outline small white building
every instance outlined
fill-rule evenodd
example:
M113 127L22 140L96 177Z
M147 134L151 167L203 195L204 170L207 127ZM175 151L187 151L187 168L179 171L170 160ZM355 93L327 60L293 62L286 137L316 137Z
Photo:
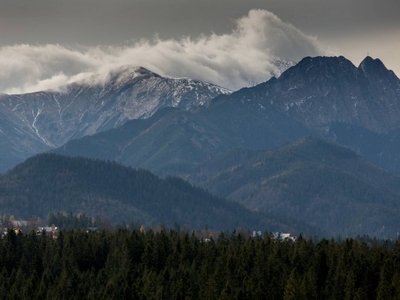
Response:
M272 232L272 237L277 240L283 241L288 240L296 241L296 237L290 234L291 233L274 232L273 234Z

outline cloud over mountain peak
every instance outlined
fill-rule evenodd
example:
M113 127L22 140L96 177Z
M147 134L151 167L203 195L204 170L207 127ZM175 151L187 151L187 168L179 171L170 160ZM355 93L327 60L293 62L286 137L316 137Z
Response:
M53 44L43 45L32 45L22 44L0 48L0 92L11 93L21 93L51 89L58 90L69 83L87 78L98 78L100 82L106 78L111 70L126 65L142 66L161 75L176 77L189 77L209 82L235 90L248 85L268 80L273 75L278 75L280 71L275 64L277 58L296 62L303 57L327 54L327 50L319 44L316 38L308 36L292 25L284 22L271 12L264 10L250 10L248 15L236 20L236 26L230 33L221 35L213 34L200 36L196 38L184 37L179 40L162 40L156 36L151 40L140 40L124 46L92 47L77 46L71 47Z

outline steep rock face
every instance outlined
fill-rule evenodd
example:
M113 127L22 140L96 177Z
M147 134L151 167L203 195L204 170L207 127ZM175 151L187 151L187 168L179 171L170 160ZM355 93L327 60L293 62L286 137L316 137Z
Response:
M350 61L343 57L306 57L300 63L284 72L277 80L272 80L258 87L258 100L265 104L271 105L303 122L308 126L327 131L331 123L342 123L356 125L376 133L385 133L400 128L400 81L392 71L387 70L380 60L368 57L363 60L359 67L355 67Z
M4 135L6 143L15 145L10 152L21 152L22 158L63 144L72 139L92 134L120 126L128 120L149 117L161 107L178 107L188 110L206 103L211 99L221 94L229 94L230 91L208 83L184 78L179 79L162 77L144 68L125 67L112 72L103 84L90 84L89 81L71 84L62 92L40 92L18 95L0 95L0 112L3 116L0 125L0 134ZM98 82L98 78L91 78Z

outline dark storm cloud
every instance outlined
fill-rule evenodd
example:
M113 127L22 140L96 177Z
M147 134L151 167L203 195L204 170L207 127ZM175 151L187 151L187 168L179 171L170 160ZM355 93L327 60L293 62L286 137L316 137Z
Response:
M0 91L28 91L46 88L54 88L97 72L104 73L112 67L126 63L144 66L165 75L194 77L235 89L246 84L265 80L273 70L272 60L275 55L297 60L305 55L343 54L357 63L368 54L380 58L392 69L400 75L400 58L398 54L400 47L400 7L398 0L346 0L332 1L308 0L84 0L0 0ZM254 35L258 28L249 25L241 31L238 20L247 15L250 21L258 18L247 14L253 9L262 9L269 16L260 18L261 27L270 29ZM248 43L249 36L253 36L252 42ZM242 48L250 44L247 51Z
M244 15L251 9L265 9L273 12L283 20L312 35L338 35L361 32L367 30L380 30L399 25L400 6L398 0L353 0L349 1L287 0L184 0L62 0L0 0L0 44L29 43L59 43L64 44L103 45L124 43L132 39L149 38L158 33L161 38L179 38L183 36L197 36L202 33L207 34L214 32L220 34L229 32L235 20Z
M26 44L0 47L0 90L10 93L16 93L47 89L58 89L68 83L79 80L86 80L96 78L97 83L102 83L111 70L126 65L143 66L163 75L178 77L184 76L214 83L228 88L235 89L269 79L272 74L280 74L273 62L278 58L292 61L296 61L307 55L315 56L326 53L314 38L306 35L293 26L284 22L272 13L265 10L251 10L248 15L238 19L234 24L234 28L227 34L218 34L202 35L194 39L188 37L179 39L163 39L143 40L124 46L90 47L77 47L71 48L60 45L51 44L45 45L30 45Z

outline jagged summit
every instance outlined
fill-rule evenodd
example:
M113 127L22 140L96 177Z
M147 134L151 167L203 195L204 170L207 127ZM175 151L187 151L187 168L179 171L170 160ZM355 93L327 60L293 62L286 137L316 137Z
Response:
M380 59L375 59L370 56L366 56L362 61L359 66L359 68L364 69L368 68L372 68L377 69L382 68L386 69L386 68L383 63Z
M291 84L284 89L297 89L303 86L318 82L323 87L328 80L336 84L337 81L342 81L342 78L338 77L338 75L342 76L345 75L349 80L351 76L352 80L356 80L357 67L349 60L342 56L336 57L327 57L321 56L317 57L305 57L296 65L283 72L279 79L280 83L287 82Z
M368 56L360 63L359 68L364 74L365 77L369 79L369 81L373 82L374 81L387 81L388 84L398 84L400 80L392 70L388 70L381 60L379 59L373 59L372 57Z
M262 105L271 105L312 127L327 131L333 122L356 125L363 127L374 132L387 132L400 128L400 80L392 71L388 70L380 60L366 57L358 68L349 60L342 56L334 57L306 57L297 64L286 71L276 80L271 80L259 86L256 100Z
M375 59L368 55L361 61L360 66L364 64L367 64L373 62L378 62L382 64L382 63L379 59Z
M110 79L109 80L110 82L117 81L117 82L126 81L132 80L136 78L140 78L161 77L161 76L143 67L139 66L133 66L127 65L129 66L122 66L110 71L109 75Z
M363 61L357 67L349 60L343 56L319 56L317 57L305 57L296 65L290 68L282 74L281 78L285 78L300 73L305 78L312 80L338 79L337 76L346 76L347 78L354 77L353 80L357 78L364 77L371 80L389 80L393 83L400 81L393 71L387 69L386 67L380 59L375 59L369 56L365 57ZM315 75L322 75L319 79Z

